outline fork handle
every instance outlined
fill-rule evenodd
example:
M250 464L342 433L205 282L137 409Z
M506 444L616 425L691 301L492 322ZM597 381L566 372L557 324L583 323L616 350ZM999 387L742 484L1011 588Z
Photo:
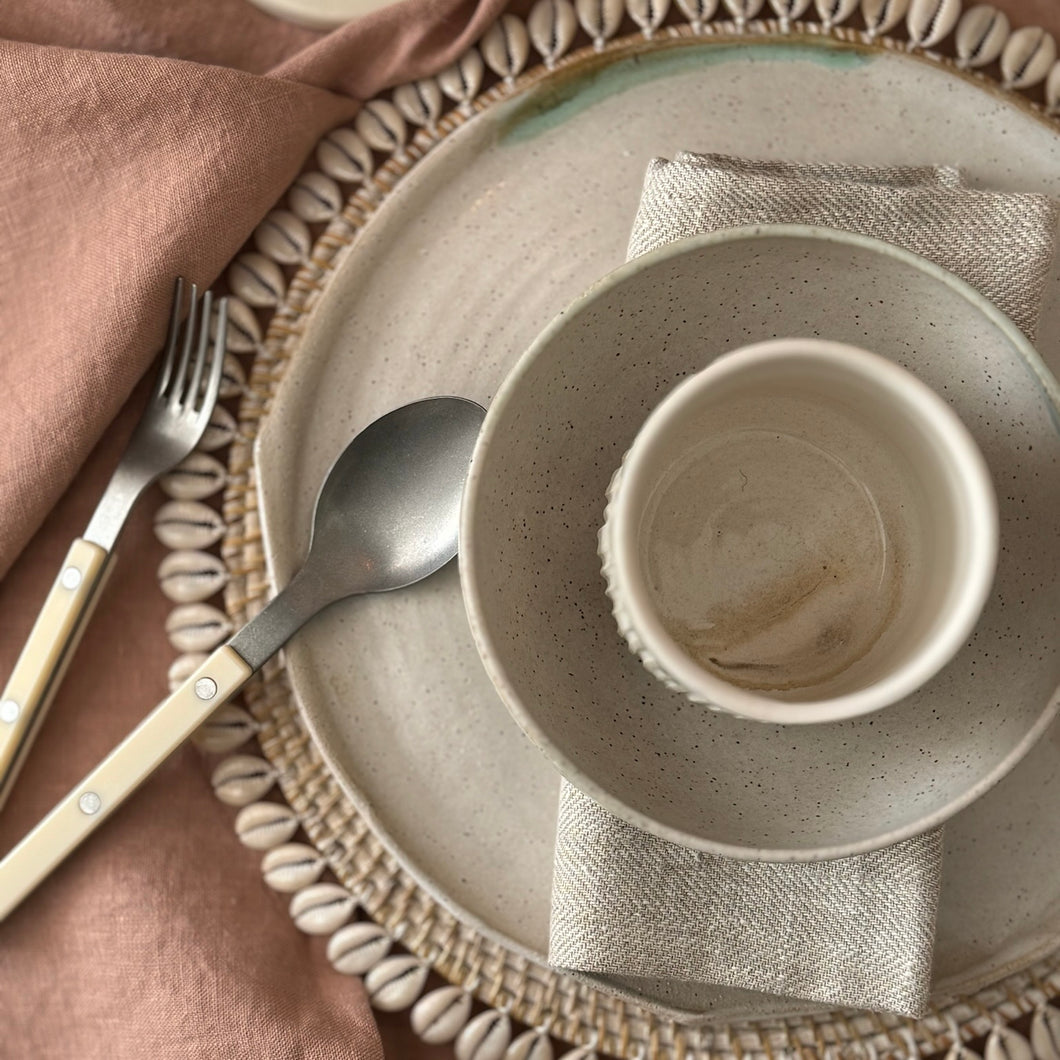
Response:
M73 542L0 698L0 808L6 800L77 646L104 583L109 553L98 545L80 538Z
M232 696L252 676L252 667L227 643L216 650L180 687L165 700L30 832L0 863L0 921L139 786L212 712Z

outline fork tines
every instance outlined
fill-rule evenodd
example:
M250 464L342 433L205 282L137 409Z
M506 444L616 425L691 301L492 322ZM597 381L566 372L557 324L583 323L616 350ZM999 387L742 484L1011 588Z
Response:
M197 284L190 284L190 302L186 317L181 328L185 283L182 277L177 277L162 366L155 391L155 398L166 400L175 409L196 414L211 409L216 399L223 367L227 318L227 299L219 299L217 320L211 350L209 325L213 306L213 294L208 289L200 301ZM178 342L180 347L179 364L175 372ZM207 382L203 386L204 373Z

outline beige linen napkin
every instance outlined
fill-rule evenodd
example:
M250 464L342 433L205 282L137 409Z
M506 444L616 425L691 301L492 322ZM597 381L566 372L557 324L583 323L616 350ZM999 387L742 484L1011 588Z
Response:
M564 782L561 793L551 910L550 963L571 971L609 976L717 984L835 1005L921 1015L927 1006L942 855L941 829L877 852L834 861L792 865L741 861L697 852L649 835L615 818L582 792ZM686 236L724 228L763 223L805 223L849 230L891 242L929 258L977 287L1033 338L1056 230L1056 205L1046 197L977 191L965 187L957 170L943 167L868 167L761 162L682 153L672 161L656 159L649 167L628 251L631 258Z

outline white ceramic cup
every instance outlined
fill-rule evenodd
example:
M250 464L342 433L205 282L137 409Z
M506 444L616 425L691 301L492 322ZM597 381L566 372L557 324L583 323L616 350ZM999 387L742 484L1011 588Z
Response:
M943 399L895 362L853 346L815 339L791 338L763 342L724 355L670 392L645 421L613 479L599 544L607 588L621 633L653 674L698 704L769 723L828 722L867 714L902 699L933 677L968 640L990 592L998 555L998 509L988 469L971 435Z

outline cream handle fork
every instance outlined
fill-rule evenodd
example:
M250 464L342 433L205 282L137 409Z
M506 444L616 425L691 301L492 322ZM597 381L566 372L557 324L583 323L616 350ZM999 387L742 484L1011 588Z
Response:
M209 344L213 295L207 291L200 303L193 283L187 319L181 328L184 282L177 278L162 365L147 404L82 538L75 541L0 700L0 807L9 793L100 590L107 559L136 500L151 481L175 466L193 450L207 426L218 393L224 360L224 337L227 333L226 300L220 302L212 351Z
M97 544L79 538L73 542L0 698L0 808L4 804L21 768L38 727L42 721L99 596L107 572L109 553Z
M217 649L179 688L164 701L29 833L0 863L0 920L4 919L68 854L95 830L137 786L211 714L245 683L254 670L233 648L226 644Z

